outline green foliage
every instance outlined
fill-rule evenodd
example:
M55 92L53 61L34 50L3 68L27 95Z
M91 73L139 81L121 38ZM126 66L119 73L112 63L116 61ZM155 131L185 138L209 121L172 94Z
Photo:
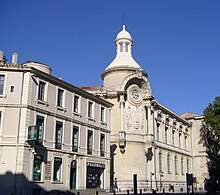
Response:
M200 131L201 140L206 148L206 152L209 159L208 164L208 168L210 176L214 176L219 182L220 180L220 96L217 96L212 104L210 103L206 109L204 111L204 122L202 127Z

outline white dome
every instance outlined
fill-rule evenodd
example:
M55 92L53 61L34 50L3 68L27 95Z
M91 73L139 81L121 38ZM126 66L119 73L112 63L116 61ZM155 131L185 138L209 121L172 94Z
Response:
M120 39L128 39L132 41L132 38L129 32L126 31L125 26L124 24L123 26L123 30L119 32L116 38L116 41Z

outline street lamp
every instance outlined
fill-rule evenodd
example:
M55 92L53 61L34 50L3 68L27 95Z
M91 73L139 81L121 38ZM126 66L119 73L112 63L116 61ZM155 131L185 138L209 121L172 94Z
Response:
M160 174L160 192L162 189L162 182L161 178L163 177L163 174Z

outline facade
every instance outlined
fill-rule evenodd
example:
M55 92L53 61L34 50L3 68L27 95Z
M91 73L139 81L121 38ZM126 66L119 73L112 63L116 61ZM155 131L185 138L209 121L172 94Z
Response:
M0 180L0 188L9 193L21 192L29 194L38 188L45 190L58 189L62 190L75 189L85 189L98 188L106 191L114 190L116 178L119 191L134 190L133 180L136 176L138 190L149 191L153 189L160 191L164 190L186 191L186 173L192 173L196 182L193 186L198 190L203 190L203 181L208 175L206 164L207 159L204 148L200 143L200 128L204 117L190 113L185 113L180 116L157 101L153 96L148 75L132 57L132 49L133 39L123 24L123 29L118 34L115 40L116 48L116 57L102 73L103 86L83 87L76 87L51 75L51 70L48 66L35 62L27 62L18 66L17 61L17 54L13 55L12 64L7 64L0 51L0 158L0 175L8 180Z
M116 57L104 71L101 76L103 80L103 86L99 88L85 87L82 88L114 104L111 114L111 187L114 187L114 181L117 177L118 191L133 190L133 178L137 176L137 185L139 189L146 191L154 189L159 190L165 189L166 191L174 189L176 191L186 191L186 173L193 174L197 181L196 185L199 190L203 190L203 181L207 174L205 150L199 142L199 138L200 126L202 122L202 116L196 115L189 117L185 113L182 117L161 104L152 95L151 88L147 73L141 67L132 57L132 48L133 40L129 32L127 32L123 24L123 29L118 34L115 40L116 50ZM202 166L197 166L199 161Z
M85 189L100 189L109 191L110 185L110 134L109 117L112 104L64 81L51 75L51 69L47 65L31 61L21 64L17 64L17 54L13 55L12 65L5 62L1 51L0 53L0 188L1 194L40 194L46 191L54 190Z

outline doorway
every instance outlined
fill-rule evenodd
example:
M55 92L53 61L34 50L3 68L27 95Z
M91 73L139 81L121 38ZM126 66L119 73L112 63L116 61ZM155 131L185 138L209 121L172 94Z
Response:
M74 159L71 163L70 174L70 189L76 189L76 162Z

